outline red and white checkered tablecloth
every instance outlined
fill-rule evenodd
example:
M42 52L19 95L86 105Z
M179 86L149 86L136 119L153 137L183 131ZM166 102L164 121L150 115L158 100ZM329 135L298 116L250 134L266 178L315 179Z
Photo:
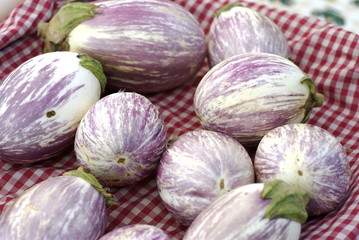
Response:
M296 64L304 71L311 76L316 83L319 91L325 95L324 106L313 111L309 123L322 127L336 136L347 150L352 172L352 182L349 196L337 210L323 216L310 219L302 228L301 239L358 239L359 231L359 110L359 35L344 30L334 25L312 18L291 13L264 5L249 1L241 1L243 5L263 13L271 19L282 29L290 44ZM62 3L49 0L26 0L25 3L16 8L8 18L0 24L0 82L15 68L28 59L41 53L42 41L36 36L36 27L39 22L48 20ZM181 239L186 229L174 220L161 202L153 175L140 183L135 185L112 190L119 205L108 208L108 222L107 231L126 225L136 223L142 223L154 225L161 228L174 239ZM66 171L74 169L78 167L73 151L70 150L60 156L39 163L28 165L14 165L0 161L0 213L8 202L16 197L29 187L48 178L60 175ZM168 136L179 135L187 131L201 127L195 116L193 105L193 95L198 82L208 69L204 64L195 81L177 89L147 96L159 109L164 118L168 131ZM189 10L201 23L207 34L215 10L227 3L236 1L220 0L173 0Z

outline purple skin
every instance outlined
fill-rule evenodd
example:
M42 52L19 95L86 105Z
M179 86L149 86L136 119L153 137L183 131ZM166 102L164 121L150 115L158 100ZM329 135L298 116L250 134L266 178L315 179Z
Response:
M170 237L161 229L157 227L145 224L132 224L134 225L130 225L123 227L115 229L101 237L99 240L119 240L117 239L126 240L170 240Z
M82 23L70 33L69 44L71 51L84 52L103 63L105 75L109 78L107 87L113 90L124 90L146 93L157 92L177 87L192 79L202 65L206 54L205 36L202 28L198 22L187 10L176 3L165 0L157 0L145 1L141 0L125 1L99 1L91 3L101 6L95 10L103 12Z
M242 239L261 240L266 239L281 240L285 240L289 239L294 240L299 239L301 224L284 218L277 218L270 220L263 217L270 200L261 198L261 192L263 188L263 184L259 183L255 183L242 186L233 190L217 199L201 212L186 231L183 240L195 240L202 239L221 240L225 239L234 240Z
M306 104L310 94L309 87L300 81L307 76L297 66L290 61L284 58L273 54L261 53L248 53L235 56L225 60L211 69L202 79L196 90L194 98L194 104L196 113L205 128L225 133L235 138L244 145L250 145L257 144L264 134L275 127L294 122L302 122L305 116L307 109Z
M0 233L1 239L21 240L28 239L35 240L56 239L60 240L77 239L83 239L94 240L103 235L106 224L106 202L103 196L90 184L81 178L73 176L60 176L48 179L31 187L18 197L7 205L2 213L0 220Z
M236 140L224 134L206 130L198 130L189 132L181 136L173 143L169 146L162 156L158 167L157 178L157 184L160 196L165 206L180 223L184 225L189 225L198 214L202 210L218 197L237 187L254 182L254 171L252 161L243 146L239 144Z
M77 131L75 141L75 151L78 162L86 169L90 171L100 182L103 186L121 186L134 184L148 176L154 171L158 164L160 157L166 146L166 131L164 123L161 116L155 106L146 98L140 94L127 92L119 92L107 96L101 99L91 107L82 120Z
M296 186L308 193L310 200L307 206L307 211L310 216L315 216L327 213L338 207L340 203L344 200L348 192L350 184L350 170L347 156L343 148L336 138L327 131L317 126L305 124L290 124L272 130L265 135L259 145L255 157L254 163L256 175L259 182L267 182L276 179L280 179Z
M260 52L276 54L287 58L291 56L289 45L286 38L277 25L264 15L251 9L241 6L237 6L225 11L222 11L219 15L215 17L211 25L208 37L208 53L210 66L212 67L222 61L232 56L244 53L253 52Z
M29 60L13 71L0 86L0 160L22 164L31 163L50 158L63 151L73 144L77 126L88 108L100 98L101 91L99 82L90 71L80 66L76 53L64 52L42 54Z

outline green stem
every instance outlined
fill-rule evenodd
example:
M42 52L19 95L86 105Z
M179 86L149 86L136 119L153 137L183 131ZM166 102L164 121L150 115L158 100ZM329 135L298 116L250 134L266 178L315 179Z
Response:
M80 60L80 65L92 72L96 77L99 81L101 86L101 91L102 93L106 90L105 89L107 83L107 79L106 76L103 71L102 64L98 61L90 57L86 54L79 54L78 57Z
M314 81L307 76L306 76L299 82L302 84L304 84L308 86L309 90L310 91L309 96L304 106L305 112L304 119L303 117L302 123L305 123L309 118L310 113L314 107L320 107L323 105L324 99L324 95L320 93L317 92L316 89Z
M58 11L52 18L48 23L43 23L39 24L38 29L38 34L44 38L44 47L43 52L68 51L69 47L67 41L66 41L69 34L73 29L86 20L93 18L95 15L100 13L102 13L94 9L100 6L79 2L74 2L72 3L68 3L62 6Z
M228 4L222 7L214 13L215 18L216 17L220 16L221 13L228 11L233 8L236 7L243 7L243 5L239 3L232 3Z
M89 183L105 198L107 207L118 204L116 201L111 200L113 197L113 195L109 193L108 192L109 189L107 188L103 188L102 186L96 178L96 177L91 174L86 172L82 167L80 167L76 170L72 170L64 173L63 176L74 176L79 177L83 179Z
M305 223L308 217L308 214L306 210L306 206L309 201L309 196L305 192L300 190L289 184L281 180L276 180L264 184L264 188L262 192L262 198L271 199L265 213L264 218L274 219L275 218L286 218L290 220L298 222L302 224Z

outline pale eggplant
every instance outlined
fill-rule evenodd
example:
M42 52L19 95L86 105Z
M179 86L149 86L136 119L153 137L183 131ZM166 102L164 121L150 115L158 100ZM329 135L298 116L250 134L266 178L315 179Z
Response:
M161 158L157 171L157 183L159 194L166 208L170 211L174 218L187 227L202 210L218 197L232 190L237 187L247 184L254 183L254 171L252 161L249 155L243 146L231 137L224 134L206 130L198 130L188 132L182 135L170 145L167 148Z
M90 4L84 3L70 3L63 6L59 11L49 22L39 27L39 31L45 40L45 51L66 50L85 53L103 63L105 73L108 78L108 88L114 91L123 90L145 93L164 91L181 85L192 80L202 65L206 54L206 45L204 31L195 17L186 9L174 2L166 0L107 0L103 1L94 1ZM60 25L64 27L59 31Z
M218 64L209 71L202 79L197 87L194 97L194 103L195 111L201 123L205 128L225 133L235 138L245 146L256 145L266 132L274 128L288 123L307 122L312 108L321 106L323 103L323 95L317 92L314 81L297 66L291 61L285 58L274 54L264 53L245 53L227 59Z
M131 224L133 225L128 225L123 227L117 228L107 233L98 240L170 240L170 237L161 229L155 226L150 225L146 224Z
M106 192L94 177L79 169L65 173L63 176L53 177L36 184L28 189L6 205L0 217L0 235L2 240L63 240L80 239L95 240L104 234L107 218L106 211L107 207L106 203L113 204L112 195Z
M108 95L101 99L90 108L82 120L76 133L75 144L74 148L77 160L81 165L90 172L105 186L119 186L130 185L139 182L153 173L166 146L166 127L158 109L145 97L137 93L127 92L120 92Z
M31 163L50 158L63 151L73 144L77 127L85 113L101 96L101 89L105 89L106 78L102 71L102 65L97 61L92 59L85 54L80 54L72 52L58 52L39 55L28 60L13 71L3 82L0 86L0 160L22 164Z
M337 139L328 131L318 126L306 124L289 124L272 130L265 135L261 141L256 152L254 162L256 175L259 182L267 182L276 179L281 179L307 192L311 199L308 204L307 209L309 215L314 216L325 214L337 208L346 197L348 193L350 185L350 168L345 150Z
M273 21L263 14L237 3L233 4L229 4L224 6L216 12L208 34L208 57L210 66L212 67L222 61L230 57L240 54L252 52L260 52L276 54L286 58L291 58L291 51L287 39L283 33Z
M205 240L209 239L214 240L264 240L298 240L301 232L301 226L307 219L308 215L305 209L309 197L302 191L296 189L282 181L276 181L266 184L258 183L248 184L237 188L219 197L200 213L187 230L183 240Z

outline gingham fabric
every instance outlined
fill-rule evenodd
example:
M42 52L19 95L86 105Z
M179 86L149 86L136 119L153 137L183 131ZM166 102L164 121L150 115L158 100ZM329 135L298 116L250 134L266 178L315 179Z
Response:
M309 0L255 0L258 2L277 7L278 8L308 16L321 19L325 21L330 22L339 26L347 30L359 34L359 20L358 16L359 8L359 0L315 0L317 1Z
M240 1L243 5L263 13L275 22L282 30L290 43L295 63L315 81L319 91L325 95L325 101L323 107L314 109L308 123L319 126L327 130L337 137L347 151L352 173L352 181L348 197L338 209L326 215L309 219L302 227L301 239L358 239L359 233L359 121L359 36L333 25L320 20L291 13L264 5L249 1ZM41 53L42 41L36 35L36 26L38 22L45 21L56 11L58 4L48 0L29 0L17 8L0 27L0 82L15 68L28 59ZM174 239L182 239L186 229L176 222L163 205L157 191L154 175L135 185L111 190L119 204L108 209L108 225L106 231L130 224L139 223L150 224L161 228ZM28 188L48 178L60 175L66 171L74 169L78 167L73 150L69 150L57 157L39 163L26 165L15 165L0 161L0 213L4 206ZM147 96L159 109L166 123L169 138L201 127L195 115L193 105L193 95L198 82L208 69L205 63L195 79L186 85L173 90ZM236 1L212 0L173 0L189 10L201 23L207 34L215 10L227 3Z

